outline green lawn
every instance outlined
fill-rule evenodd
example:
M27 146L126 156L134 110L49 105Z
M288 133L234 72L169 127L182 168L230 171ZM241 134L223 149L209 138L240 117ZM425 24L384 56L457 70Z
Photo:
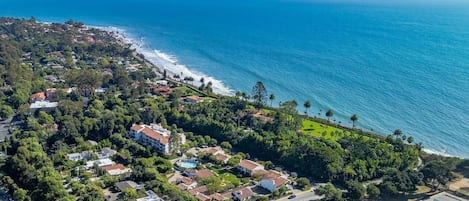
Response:
M353 134L348 131L342 130L342 129L312 121L312 120L307 119L303 119L301 131L305 134L311 135L317 137L334 140L338 140L339 139L345 135L349 136ZM353 136L358 137L359 135L354 133ZM363 136L364 138L369 139L369 137L367 136Z
M231 187L235 187L240 185L241 183L240 179L235 175L231 173L226 170L221 170L216 168L212 168L214 169L210 169L214 172L222 179L222 183L224 186Z

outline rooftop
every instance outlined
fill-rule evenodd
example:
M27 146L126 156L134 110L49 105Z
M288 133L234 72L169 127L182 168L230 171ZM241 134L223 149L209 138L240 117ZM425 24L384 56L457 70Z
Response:
M239 164L239 166L240 166L246 169L251 171L255 169L256 167L261 166L260 164L250 160L241 160Z
M58 102L41 101L37 101L35 102L30 105L30 109L34 109L47 108L54 108L58 106Z

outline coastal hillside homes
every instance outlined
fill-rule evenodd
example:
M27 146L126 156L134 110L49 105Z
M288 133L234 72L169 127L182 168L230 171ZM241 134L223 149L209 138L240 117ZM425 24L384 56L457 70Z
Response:
M203 102L203 98L200 98L202 97L192 95L192 96L183 97L185 98L183 100L188 103L198 103Z
M249 188L247 187L245 187L243 188L232 192L233 200L238 201L244 201L248 200L254 195L253 191Z
M109 175L114 176L121 176L128 175L133 171L129 168L127 168L122 164L114 164L116 165L105 166L101 168L109 174Z
M423 200L426 201L466 201L468 200L461 197L453 195L447 192L442 192L437 194L436 194L427 199Z
M229 195L222 194L218 193L215 193L209 196L210 197L212 201L219 201L230 200L232 197Z
M282 174L281 173L274 170L271 170L267 171L260 183L260 186L265 189L271 192L274 192L275 190L288 183L289 181L287 176Z
M167 155L172 151L174 147L171 143L171 131L165 129L159 124L144 125L140 125L134 124L131 128L129 134L128 132L128 137L144 145L149 145L153 147L162 154ZM185 135L182 133L179 134L179 144L184 144L186 140Z
M238 170L242 173L246 175L252 176L259 171L260 171L264 170L264 166L257 163L253 161L249 160L245 159L247 160L241 160L237 167Z

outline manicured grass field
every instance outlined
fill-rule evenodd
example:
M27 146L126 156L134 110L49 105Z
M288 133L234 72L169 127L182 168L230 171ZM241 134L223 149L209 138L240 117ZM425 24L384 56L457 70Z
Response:
M241 183L240 179L235 175L225 170L221 170L216 168L213 168L212 171L216 173L222 179L222 183L224 183L224 186L239 186Z
M349 131L346 131L342 129L312 121L312 120L307 119L303 119L301 132L302 131L305 135L306 134L326 139L337 140L341 138L346 135L347 136L348 136L352 135L356 137L360 136L357 134L353 134ZM362 136L367 139L370 137L366 136Z

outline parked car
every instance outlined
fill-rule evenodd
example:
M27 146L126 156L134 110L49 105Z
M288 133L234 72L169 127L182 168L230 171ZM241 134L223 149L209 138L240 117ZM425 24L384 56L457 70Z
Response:
M295 196L297 195L293 194L289 196L288 199L292 199L297 197Z

